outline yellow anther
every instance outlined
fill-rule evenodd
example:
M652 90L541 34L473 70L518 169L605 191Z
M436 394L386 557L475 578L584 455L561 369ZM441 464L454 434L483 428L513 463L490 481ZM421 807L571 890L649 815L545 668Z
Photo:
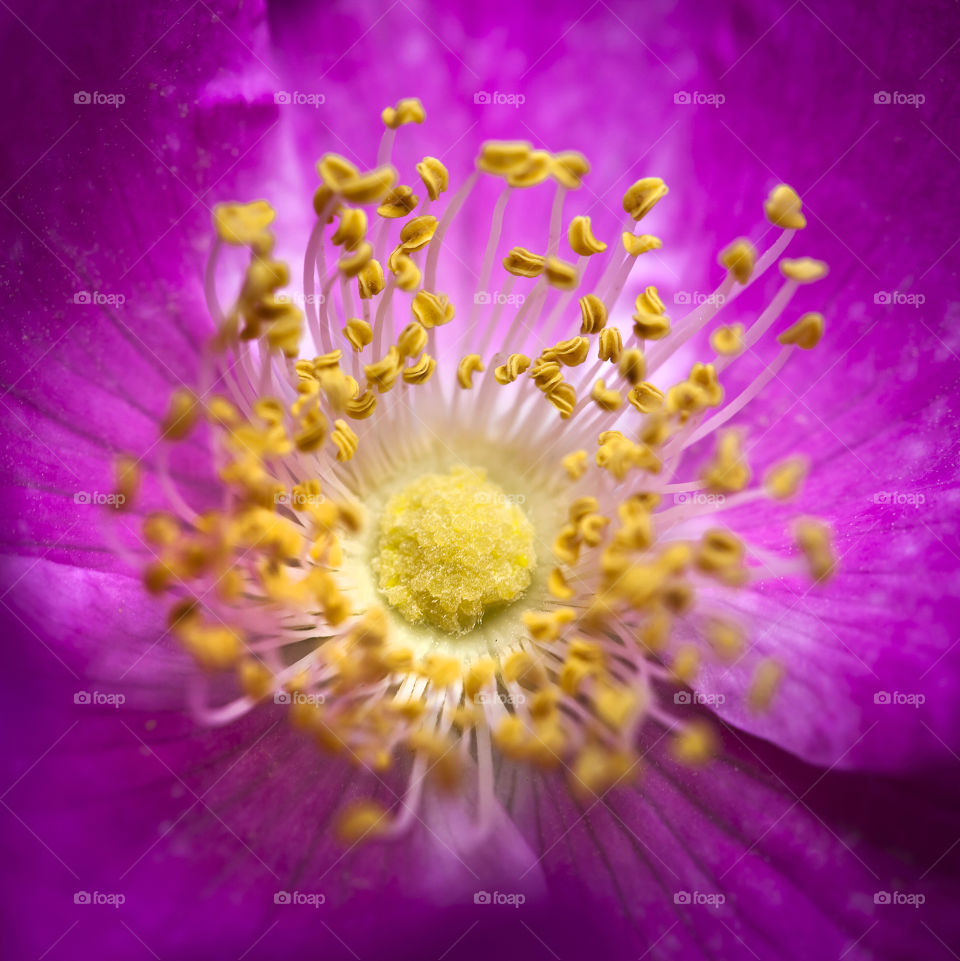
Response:
M579 280L579 276L575 266L556 257L547 257L544 270L546 280L550 285L562 290L571 290L575 288Z
M596 498L590 495L585 495L574 500L570 506L568 512L568 518L571 524L578 524L584 517L599 510L599 503Z
M527 743L529 739L522 719L516 715L508 715L502 719L494 734L493 739L497 747L505 756L514 760L523 760L527 758Z
M343 257L338 260L338 268L345 276L350 277L357 276L370 261L373 253L373 249L370 243L363 241L354 252Z
M615 686L608 683L602 683L594 696L594 707L599 718L615 731L622 731L627 728L636 713L638 705L637 696L629 689L619 685Z
M361 270L358 275L358 286L360 299L370 299L383 291L385 285L382 267L376 259L371 259Z
M547 360L540 356L533 364L530 369L530 375L539 389L546 393L556 388L564 381L559 364L556 360Z
M659 314L642 314L636 311L633 316L634 324L634 331L637 337L644 340L661 340L670 333L670 320L667 316Z
M562 419L567 419L572 415L576 405L577 397L575 388L570 383L561 383L548 391L546 395L551 404L558 410Z
M359 393L359 385L355 379L336 368L326 368L318 372L321 387L331 406L336 410L343 410L347 402L357 397Z
M784 674L784 668L780 663L772 659L768 658L760 661L755 668L747 695L747 703L753 710L760 711L766 710L770 705L778 690Z
M593 235L590 216L575 216L568 227L568 240L571 248L576 254L587 257L607 250L607 244L600 241Z
M619 329L615 327L605 327L600 333L599 339L598 356L601 361L619 362L622 352L622 338Z
M240 415L235 405L222 396L215 396L207 403L207 414L210 421L226 429L232 428L239 423Z
M331 223L335 214L339 208L339 205L332 202L335 195L331 188L325 184L321 184L314 192L313 201L313 206L318 218L324 215L326 210L326 224Z
M342 350L335 349L325 354L319 355L313 359L312 364L314 371L318 373L321 371L337 368L342 358Z
M196 395L191 391L185 388L178 388L172 394L167 412L161 424L161 436L165 439L171 441L180 441L188 435L198 420L200 411Z
M384 357L372 364L364 365L364 372L369 383L375 386L380 393L384 393L392 388L401 371L401 363L402 359L397 346L391 346Z
M593 334L601 332L607 323L608 315L607 308L601 299L594 294L588 294L578 299L581 312L581 334Z
M358 438L345 420L338 419L334 421L335 427L331 438L337 449L336 459L341 462L350 460L356 452L358 444Z
M688 381L703 393L704 403L708 406L715 407L721 405L724 395L723 389L720 384L713 364L694 363Z
M574 337L560 342L544 350L541 356L548 361L556 361L564 366L573 367L583 364L587 357L590 345L589 341L584 337Z
M574 481L579 480L585 473L588 467L589 459L587 452L584 450L579 450L567 455L562 458L561 464L568 477Z
M578 525L578 531L585 545L592 547L598 546L602 540L606 528L610 523L609 518L597 513L590 513L581 519Z
M219 204L214 207L213 216L214 226L219 239L226 244L245 246L254 244L260 240L276 215L274 209L265 201L261 200L246 204Z
M416 169L432 201L436 201L441 193L447 190L449 185L449 176L446 166L438 159L431 156L425 156L421 162L416 165Z
M707 639L713 650L722 661L732 662L739 658L745 649L745 640L743 630L736 623L720 620L712 620L707 624L706 633Z
M795 525L795 534L798 545L805 555L813 578L818 582L824 582L832 576L836 568L836 560L832 546L830 529L824 523L811 519L802 519Z
M579 532L576 525L570 524L564 526L553 542L552 549L554 554L559 562L568 566L574 565L578 561L581 544Z
M445 294L437 294L422 290L417 293L413 299L411 307L414 318L428 330L449 323L455 315L455 309Z
M651 414L663 407L664 396L663 391L649 383L645 381L630 389L626 399L642 414Z
M614 389L608 389L605 384L602 378L596 381L591 391L591 397L594 401L602 410L609 411L614 411L619 409L623 403L623 398L620 392Z
M323 183L334 193L338 193L341 185L347 181L356 178L359 174L358 168L340 155L329 153L323 156L317 164L317 169Z
M599 745L587 744L577 755L570 770L569 781L571 789L582 798L586 800L602 796L614 787L622 783L626 783L631 774L640 768L634 757L625 752L613 752Z
M396 129L401 126L412 123L422 124L425 119L425 110L420 100L416 98L404 98L398 101L396 107L386 107L381 114L382 121L387 128Z
M369 418L375 411L378 401L376 396L368 389L357 397L347 401L344 405L343 409L346 414L353 419L361 420Z
M561 600L567 600L574 596L575 592L568 584L562 572L559 568L553 568L548 578L548 589L553 596Z
M764 205L765 214L770 222L777 226L790 229L803 229L806 225L806 220L802 212L802 203L796 192L789 185L781 184L772 190Z
M718 742L714 729L708 724L704 722L694 722L687 725L675 738L672 745L672 753L679 762L691 766L700 766L707 763L717 754Z
M294 435L294 443L297 449L303 452L314 452L322 445L327 433L327 421L324 415L318 410L312 410L304 417L302 429Z
M489 687L494 680L496 669L495 663L490 658L484 658L469 666L463 678L463 688L465 696L469 699L477 699L483 690Z
M348 251L353 251L363 242L368 226L368 220L366 212L359 208L341 208L339 222L337 228L331 238L333 245L342 246Z
M696 560L699 568L709 573L723 573L741 566L744 554L744 547L742 542L730 532L719 528L711 528L704 532L699 545Z
M390 825L390 818L383 807L371 800L353 803L338 816L335 830L339 841L346 846L353 846L364 840L371 840L384 834Z
M474 372L483 372L485 368L480 356L476 354L468 354L461 359L458 365L457 374L457 378L459 386L464 389L471 389L473 385L472 379Z
M355 351L360 351L371 343L373 338L373 333L371 325L365 320L358 318L351 318L347 322L342 332Z
M404 381L411 384L421 384L427 382L433 374L436 368L437 363L435 359L427 354L423 354L417 362L403 370L402 375Z
M584 155L576 151L564 151L554 155L551 170L551 175L555 180L568 189L578 189L582 184L582 179L590 170L589 163Z
M377 169L340 183L337 191L348 200L354 203L367 204L379 201L390 189L396 181L397 174L392 166L386 165Z
M423 351L427 344L428 336L426 329L417 321L413 321L405 327L398 337L397 346L400 355L403 359L416 357Z
M825 262L811 258L805 257L794 259L785 258L779 262L780 271L784 276L801 284L812 283L826 276L829 270L828 266Z
M288 358L296 358L299 353L299 345L303 327L303 314L298 309L292 308L286 313L272 322L266 332L266 336L269 346L273 349L282 351Z
M503 665L503 678L508 683L518 683L522 686L528 688L536 687L543 683L546 679L544 671L534 659L532 655L526 651L515 651L506 658Z
M418 196L413 193L411 187L404 185L397 185L386 194L377 209L378 215L390 219L400 218L406 216L416 208L419 202Z
M668 194L668 188L660 178L655 177L641 178L629 188L624 195L622 203L624 211L628 213L635 221L641 220L664 195Z
M516 353L510 355L506 363L495 368L494 376L498 383L503 385L514 382L518 377L530 367L531 362L529 358L522 354Z
M824 329L824 317L818 313L811 312L804 315L789 328L778 336L778 342L784 345L794 345L802 349L807 350L816 347L822 337Z
M707 406L707 398L703 390L697 385L688 380L679 383L669 388L666 395L665 410L668 415L676 415L681 423L685 423L691 416L704 410Z
M502 261L504 268L513 275L531 278L538 276L542 273L546 265L546 258L521 247L514 247Z
M526 165L532 151L531 145L524 141L489 141L482 144L480 156L477 161L478 168L489 173L503 176Z
M572 608L562 607L549 612L527 611L522 614L522 620L530 635L536 642L547 643L559 639L563 627L576 619L576 613Z
M396 284L399 289L409 292L415 290L420 284L422 275L419 268L410 256L405 253L402 247L398 247L388 258L388 267L396 278Z
M115 493L117 497L115 505L119 510L130 509L139 490L141 478L141 473L139 462L129 455L120 455L115 458L113 466L114 467Z
M144 519L142 529L145 540L152 545L160 547L173 545L181 536L181 530L179 522L173 515L161 512L153 512Z
M637 235L627 232L622 232L622 241L625 251L632 256L637 256L650 251L662 248L662 241L656 236L647 234Z
M260 661L253 658L245 658L237 665L238 681L246 696L252 700L261 700L271 692L273 685L273 673Z
M806 476L808 468L806 461L800 458L790 458L772 467L764 477L764 488L771 497L782 500L794 496L800 488Z
M751 473L742 449L742 437L740 431L730 430L721 433L718 438L716 449L713 459L704 470L702 478L706 486L713 492L734 493L743 490L749 482Z
M431 215L423 215L411 219L404 224L400 232L401 247L405 252L414 251L422 248L432 239L436 231L438 224L437 218Z
M506 175L506 179L509 186L519 188L525 188L537 185L545 181L551 174L553 166L553 161L549 152L541 150L533 150L529 154L523 166L510 171Z
M753 272L756 261L756 250L749 240L743 238L739 238L726 247L719 255L718 260L721 266L725 267L740 285L746 284Z
M646 373L646 365L643 352L636 348L631 348L622 352L619 361L619 372L631 385L639 385Z
M742 324L734 324L732 325L719 327L711 334L710 341L711 346L718 355L725 356L732 356L740 353L743 349L743 340L744 328Z
M600 433L595 461L598 467L607 470L618 480L622 481L631 469L640 469L657 474L661 468L660 461L649 448L642 444L637 444L629 440L618 431L611 430Z

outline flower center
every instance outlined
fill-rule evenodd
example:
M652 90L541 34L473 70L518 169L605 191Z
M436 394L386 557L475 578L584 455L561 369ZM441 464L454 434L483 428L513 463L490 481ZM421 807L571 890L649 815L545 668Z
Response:
M530 585L535 564L534 529L518 500L487 479L483 469L456 467L444 474L424 474L388 499L380 519L379 544L373 563L379 588L390 604L413 624L426 623L452 634L465 632L475 627L489 609L515 601Z

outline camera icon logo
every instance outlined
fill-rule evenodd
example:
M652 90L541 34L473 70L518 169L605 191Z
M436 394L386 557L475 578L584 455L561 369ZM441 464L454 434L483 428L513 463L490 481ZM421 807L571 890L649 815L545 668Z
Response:
M73 700L74 704L81 705L85 705L91 703L91 696L89 692L83 691L79 691L74 694Z
M489 892L485 891L479 891L474 893L474 904L487 904L491 903L491 896Z
M474 104L486 105L491 103L491 98L490 94L484 91L477 91L474 96Z
M280 105L287 105L291 103L291 96L289 92L285 91L276 91L274 95L274 103Z
M886 905L891 903L891 896L889 892L881 891L874 893L874 904Z
M291 903L291 897L289 892L283 891L279 891L274 893L274 904L283 905Z
M685 91L681 91L674 94L674 103L680 105L689 105L691 102L691 95Z
M474 294L474 303L477 305L489 305L491 302L491 295L485 291L481 291Z
M73 300L75 304L84 305L88 305L93 301L89 291L79 291L74 294Z
M674 702L679 705L689 705L691 702L691 696L689 692L685 691L679 691L674 694Z
M91 897L89 893L90 892L81 891L74 893L73 900L74 904L83 905L91 904Z
M689 892L684 891L674 892L674 896L673 900L675 904L682 905L686 905L691 903L691 896Z
M273 699L275 704L288 705L293 701L290 692L283 690L278 690L274 692L274 697Z
M876 692L874 696L874 703L882 705L890 704L891 700L891 696L888 692L882 691L880 692Z
M88 504L92 501L89 492L79 491L74 493L74 503L79 504Z
M874 94L874 103L884 105L890 104L892 100L890 92L880 91Z
M691 296L689 292L683 291L677 291L674 296L674 302L678 305L689 305L691 302Z
M90 92L85 91L79 91L74 93L74 103L83 105L90 104L92 100Z

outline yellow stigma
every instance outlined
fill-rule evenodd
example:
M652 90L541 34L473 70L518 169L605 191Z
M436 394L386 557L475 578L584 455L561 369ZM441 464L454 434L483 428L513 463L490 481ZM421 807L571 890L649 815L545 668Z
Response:
M452 634L466 632L478 624L489 609L516 600L530 585L535 564L534 529L521 506L497 485L487 480L483 470L457 467L445 474L425 474L389 498L381 517L379 542L373 565L378 577L378 587L392 606L414 625L425 622Z

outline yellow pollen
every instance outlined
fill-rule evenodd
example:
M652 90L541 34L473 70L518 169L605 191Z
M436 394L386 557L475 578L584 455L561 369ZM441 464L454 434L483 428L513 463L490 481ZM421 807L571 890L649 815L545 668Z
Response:
M647 234L637 235L627 232L622 232L622 241L625 251L630 255L636 257L651 250L662 249L662 241L656 236Z
M425 474L389 498L380 521L380 537L373 565L379 588L389 603L414 625L425 622L454 635L474 629L488 610L516 600L530 585L536 560L533 527L516 498L509 497L499 486L486 479L484 470L456 467L446 474Z

